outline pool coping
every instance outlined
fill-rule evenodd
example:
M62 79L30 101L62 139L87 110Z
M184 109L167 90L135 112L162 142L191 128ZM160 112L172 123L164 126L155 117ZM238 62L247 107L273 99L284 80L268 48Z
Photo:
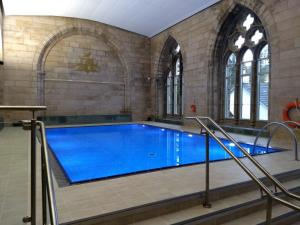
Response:
M108 180L123 177L154 172L171 169L193 166L207 163L205 161L201 162L192 163L184 164L176 166L171 166L156 168L145 170L109 176L105 177L86 180L74 182L72 182L69 176L65 170L63 166L57 157L55 153L51 147L48 142L48 149L50 149L51 154L56 162L54 165L57 164L56 168L62 173L65 179L63 183L58 181L58 186L61 187L71 186L100 181ZM63 126L55 126L47 127L47 129L64 128L88 127L103 126L108 126L129 125L138 124L143 125L150 126L163 129L172 130L178 131L183 133L196 135L200 136L204 136L204 134L184 130L180 129L171 128L140 122L131 122L127 123L126 122L122 123L113 123L101 124L85 125L79 124L81 125ZM276 147L276 148L272 147L270 148L274 151L261 154L251 154L251 156L258 156L265 155L282 152L288 150L282 148ZM223 161L232 160L232 158L228 158L224 159L210 160L210 163ZM242 144L249 145L253 146L253 144L246 143L237 141L238 144ZM218 137L219 139L229 141L231 141L227 139L222 137ZM59 172L55 169L56 173L53 174L57 177ZM241 157L237 157L240 159L246 158L246 156ZM258 147L265 148L265 147L258 145L255 146Z
M54 177L54 188L55 186L58 207L59 217L62 224L68 223L86 218L90 218L146 204L194 193L205 190L205 163L197 165L171 169L148 173L139 174L132 176L122 177L114 179L109 179L102 181L88 182L78 185L74 185L63 187L58 186ZM300 169L299 162L294 160L294 152L289 140L281 139L276 140L273 145L289 150L267 155L260 155L254 158L268 170L270 174L277 174L292 171L296 169ZM239 167L234 161L227 160L213 163L210 168L211 178L210 185L211 189L228 186L228 185L251 180ZM186 130L193 133L200 133L199 127L187 126L182 127L175 125L163 124L146 121L144 123L148 123L178 130ZM230 133L234 139L246 143L253 143L255 136L241 135ZM256 173L252 164L248 163L248 159L240 159L260 178L264 177L260 173ZM267 142L267 138L261 138L259 143L264 147ZM219 132L215 132L219 137L222 136Z

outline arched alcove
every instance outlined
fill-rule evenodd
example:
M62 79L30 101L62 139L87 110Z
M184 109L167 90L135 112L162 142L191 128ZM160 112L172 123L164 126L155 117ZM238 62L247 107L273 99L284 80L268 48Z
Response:
M49 107L48 111L49 115L63 115L102 114L117 114L126 111L130 108L128 89L128 70L125 62L119 50L112 40L102 33L94 29L78 27L70 27L62 30L51 36L45 41L36 58L37 84L37 89L38 103L42 105L47 104Z

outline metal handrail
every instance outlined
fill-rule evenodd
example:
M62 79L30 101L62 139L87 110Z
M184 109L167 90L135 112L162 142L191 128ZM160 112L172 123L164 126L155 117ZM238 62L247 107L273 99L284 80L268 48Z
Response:
M285 121L281 123L286 124L292 124L298 126L295 128L300 127L300 123L293 121ZM274 134L277 129L276 127L273 132L271 134L267 143L267 147L268 149L270 144L272 137L273 139ZM298 160L298 155L294 158L297 160ZM294 130L293 132L295 133Z
M289 191L274 177L253 157L238 143L221 127L213 120L209 117L199 117L198 115L198 118L206 119L210 121L212 123L220 130L222 134L233 142L244 154L257 168L269 178L272 182L278 186L281 191L282 191L287 195L292 198L294 198L298 200L300 200L300 196L294 194Z
M298 126L299 127L300 127L300 123L295 121L284 121L281 123L286 124L293 124ZM296 128L297 128L297 127L296 126Z
M30 204L31 209L30 216L23 217L23 222L26 223L30 222L33 225L37 225L36 204L36 173L37 175L36 166L36 129L38 126L41 136L41 166L42 174L41 172L42 184L42 189L43 221L43 225L47 225L47 199L48 201L48 205L51 225L59 225L58 220L56 204L55 195L53 184L52 175L50 167L49 160L47 145L45 133L45 127L43 122L35 120L35 111L43 111L48 108L45 106L14 106L0 105L0 111L32 111L32 120L23 120L22 122L25 126L25 124L30 125L31 131L31 169L31 191Z
M58 217L56 205L56 201L55 194L53 186L53 182L52 175L50 167L48 152L46 137L45 132L45 127L43 122L41 121L37 121L37 124L40 128L42 150L41 155L42 153L42 166L43 174L45 179L42 178L42 187L43 191L47 191L48 202L49 206L49 210L51 225L58 225ZM46 224L46 210L44 207L43 212L43 216L44 224ZM44 195L46 194L44 192L43 197L43 203L45 208L45 204L44 204L46 200Z
M47 107L45 106L26 106L22 105L14 106L4 105L0 105L0 110L4 110L19 111L31 111L32 113L32 118L35 118L35 112L38 111L43 111L47 109Z
M6 110L23 111L38 111L45 110L48 108L45 106L27 106L21 105L17 106L1 105L0 106L0 110Z
M278 127L279 126L280 126L286 129L291 135L294 141L295 161L296 159L298 162L298 144L296 136L293 130L288 127L288 126L281 122L271 122L265 125L265 126L261 128L256 137L253 145L254 145L253 149L255 149L258 139L264 130L265 130L269 127L275 125L277 126L271 135L269 139L267 145L267 147L268 149L271 139L273 136Z
M259 178L255 176L247 166L233 154L213 132L205 125L201 119L207 119L217 127L221 132L226 137L232 141L245 155L249 159L253 162L256 167L262 171L269 179L273 181L273 183L277 184L280 189L282 188L282 191L289 196L298 200L300 200L300 196L294 195L296 194L291 193L284 188L279 181L278 181L261 166L248 152L244 149L226 132L213 120L209 117L202 117L199 116L195 117L186 117L186 119L192 119L196 121L204 128L206 132L216 140L223 148L235 161L252 180L268 195L268 201L267 216L266 220L269 225L271 222L272 200L275 200L286 206L296 210L300 210L300 206L295 205L276 196L272 192ZM206 194L208 194L209 186L207 191L206 189ZM209 165L209 161L205 162ZM209 166L205 167L209 169ZM207 174L207 169L206 172Z

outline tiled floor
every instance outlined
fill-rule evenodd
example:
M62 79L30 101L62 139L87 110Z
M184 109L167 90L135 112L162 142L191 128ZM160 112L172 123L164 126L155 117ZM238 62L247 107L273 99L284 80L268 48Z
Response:
M218 200L212 202L212 208L207 209L200 205L175 212L142 221L132 223L131 225L168 225L176 223L193 218L208 214L209 213L214 212L237 205L239 205L248 201L259 199L260 195L259 191L255 190L248 192L239 194L239 196L233 196ZM235 222L231 221L225 224L229 225L233 224L238 225L252 225L251 220L257 222L252 224L255 225L265 220L265 212L263 211L259 213L259 217L257 219L257 214L255 214L253 219L249 214L249 217L245 219L245 218L238 219L238 222L234 221ZM284 183L285 187L289 189L295 187L299 187L300 180L298 179L288 182ZM273 216L274 215L279 212L282 213L290 211L287 207L277 207L273 212Z
M23 217L28 215L29 211L28 203L29 195L29 183L28 168L29 164L28 155L30 140L29 132L23 130L19 127L6 127L0 131L0 225L19 225L23 224L22 219Z
M60 222L65 222L98 215L118 210L140 205L204 190L204 164L135 175L65 187L60 187L55 183L56 196ZM0 180L0 199L7 199L0 202L0 224L22 224L20 220L24 213L15 213L20 207L24 208L27 204L27 198L23 199L28 192L26 177L28 178L28 160L29 138L28 133L19 134L15 129L7 132L0 132L1 154L5 155L6 152L13 149L9 146L14 146L13 151L14 156L9 155L7 160L1 157L0 172L1 178L6 178ZM231 160L227 161L217 162L211 164L211 188L221 187L238 182L249 180L248 176ZM273 174L283 172L300 168L300 163L295 161L293 151L287 151L278 153L255 157ZM233 135L236 139L246 142L252 142L254 138L241 135ZM14 222L8 223L3 223L7 215L12 212L8 210L13 208L13 214L9 217L15 217ZM11 202L7 201L8 198L7 193L14 193L14 187L18 193L11 197ZM4 172L10 166L15 169L17 174L11 173ZM21 206L15 206L13 199L22 200ZM15 179L23 185L17 184L10 179L12 178L23 177L23 180ZM171 128L184 129L180 126L166 125ZM186 128L190 131L199 132L198 128ZM20 141L16 142L13 138L15 135ZM17 161L12 161L12 157L16 157ZM249 164L248 160L244 159L245 164ZM157 124L161 126L167 126L164 124ZM22 185L26 187L21 189ZM258 176L262 175L257 172Z

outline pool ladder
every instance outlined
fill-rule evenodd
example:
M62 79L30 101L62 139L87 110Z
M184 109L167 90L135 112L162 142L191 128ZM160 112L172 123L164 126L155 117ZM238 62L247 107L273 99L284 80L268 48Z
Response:
M277 201L277 202L290 208L300 212L300 206L292 203L281 198L277 196L237 157L233 153L230 149L228 149L225 145L214 133L206 124L204 121L209 121L213 125L241 151L255 166L258 169L270 180L275 187L280 189L285 195L293 199L300 201L300 196L293 193L288 190L273 176L253 157L238 143L219 125L215 121L209 117L200 116L188 117L184 118L196 121L205 131L206 137L206 162L205 160L206 168L206 174L205 178L206 180L205 191L205 195L203 205L205 207L211 207L209 200L209 135L228 153L241 168L260 188L266 195L267 197L266 225L271 225L272 215L272 205L273 201Z
M294 131L289 127L285 124L292 124L296 126L297 127L295 128L300 127L300 123L293 121L286 121L282 122L270 122L263 127L261 128L256 137L254 142L254 146L253 149L255 149L257 144L258 139L266 129L270 127L275 126L275 129L271 133L269 138L267 142L267 150L274 135L278 129L279 127L283 128L289 133L292 138L294 143L295 159L296 160L298 161L299 160L298 153L298 145L296 136Z

